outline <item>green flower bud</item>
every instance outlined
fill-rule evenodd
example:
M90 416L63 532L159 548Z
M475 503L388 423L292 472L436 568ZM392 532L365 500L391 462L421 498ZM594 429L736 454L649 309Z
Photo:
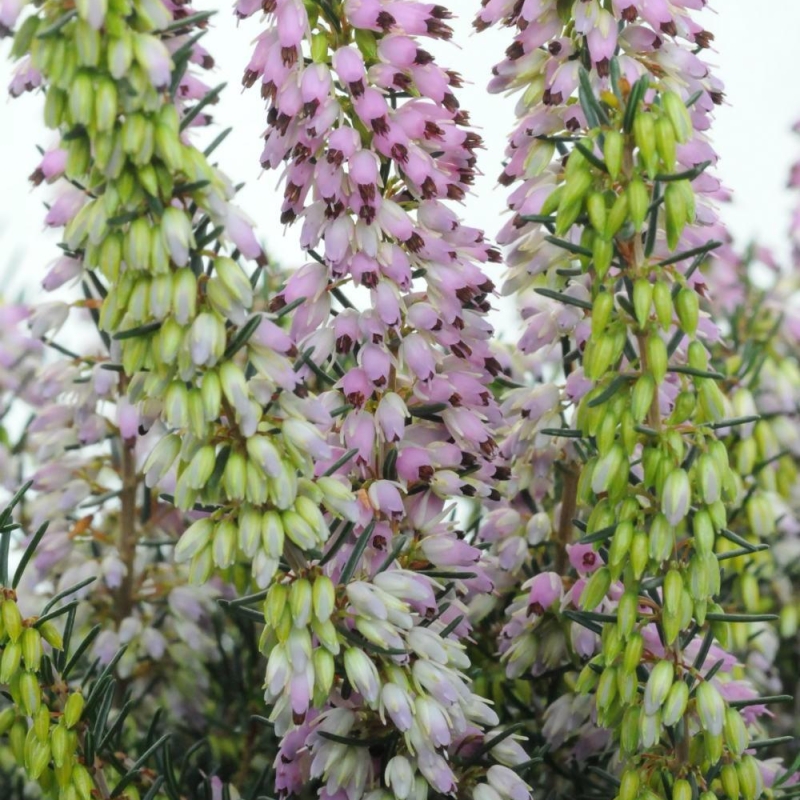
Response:
M283 527L287 537L302 550L308 550L314 548L318 542L315 532L302 516L292 509L282 511L281 516Z
M600 192L592 192L587 199L587 210L591 224L601 237L605 237L607 222L607 210L605 196Z
M617 196L607 216L607 220L605 234L605 238L610 240L618 233L628 218L628 198L627 194L623 192Z
M88 770L80 762L73 765L71 781L81 800L90 800L94 789L94 782Z
M556 211L560 204L561 198L564 192L564 186L562 185L553 190L544 201L541 210L541 215L549 215Z
M266 511L262 518L262 548L267 555L272 558L278 558L282 556L284 543L284 524L280 515L275 511Z
M216 461L216 450L214 446L209 444L199 448L192 458L188 466L182 476L190 489L201 490L205 488L210 478L213 473Z
M633 673L640 664L644 648L644 639L640 633L636 632L630 635L626 644L623 657L623 664L622 668L624 672Z
M691 119L685 104L679 95L671 91L662 93L661 98L662 107L667 117L672 124L677 142L682 144L689 140L693 132L693 127Z
M656 283L653 288L653 302L655 309L657 319L660 326L663 330L667 330L671 326L673 314L673 301L671 291L669 285L665 282L661 281Z
M213 560L215 565L221 569L225 569L235 564L236 558L238 535L238 528L233 520L227 519L222 521L216 526L213 539Z
M335 607L336 597L334 585L330 578L324 575L319 575L314 579L312 594L312 601L314 614L318 621L323 622L329 619Z
M684 779L679 779L674 782L672 790L672 800L692 800L693 794L691 785L689 781Z
M132 222L128 231L126 240L125 259L129 269L148 270L150 265L150 254L151 244L150 239L151 231L150 224L146 218L140 217Z
M192 559L208 545L214 532L215 523L209 516L195 521L181 536L175 548L174 558L177 563L184 563Z
M633 539L634 529L634 524L630 521L626 521L618 524L611 541L611 545L609 551L609 566L616 567L623 563L627 556Z
M599 279L602 279L606 274L612 262L614 251L613 243L598 236L594 240L592 247L592 258L595 271Z
M305 578L299 578L292 583L290 587L289 598L289 605L294 626L298 628L305 628L309 623L311 619L312 609L312 586L309 580Z
M640 328L644 328L649 318L653 298L654 288L652 283L647 278L641 278L635 281L633 288L633 304L636 318Z
M315 648L312 657L315 680L315 688L319 693L321 697L326 699L329 697L335 676L335 664L333 656L327 649L321 648Z
M655 132L657 152L664 166L665 171L669 173L674 170L676 162L676 141L674 129L670 121L666 118L662 117L657 120L655 124Z
M639 150L642 161L650 177L654 177L656 173L657 153L656 148L657 144L656 140L655 123L653 114L641 111L635 116L633 127L634 139Z
M597 707L600 711L604 711L610 708L616 697L617 690L616 675L616 669L613 667L607 667L600 676L596 692L596 701Z
M703 729L714 736L722 734L725 718L725 703L720 693L710 681L703 681L697 686L696 695L697 712Z
M327 524L321 511L318 505L309 498L305 496L300 496L296 498L295 506L296 510L311 528L315 534L319 542L323 542L327 540L328 534Z
M631 566L636 580L641 578L647 566L649 553L649 541L647 535L642 532L637 532L634 536L631 544L630 559Z
M620 599L617 611L617 616L618 624L621 636L626 639L633 631L636 624L638 613L638 605L639 599L637 594L632 591L626 591Z
M664 515L659 513L654 516L651 525L649 533L649 555L651 559L658 562L662 562L668 560L674 551L675 537L673 529Z
M94 116L96 129L102 132L112 130L116 121L118 109L118 100L116 86L114 82L106 78L99 78L95 88L95 112Z
M35 781L39 780L50 762L51 754L51 748L49 743L45 742L39 742L33 749L28 770L29 777Z
M725 396L715 381L711 379L699 379L698 406L705 419L719 422L729 416L728 411L729 405Z
M665 377L668 366L668 357L666 345L660 335L653 333L647 336L645 345L648 367L657 384L661 384Z
M618 130L606 131L603 151L605 163L612 180L616 180L619 175L621 170L624 150L624 140L622 135Z
M699 295L692 289L688 288L684 288L679 291L675 301L675 309L682 329L688 336L694 336L697 329L699 314Z
M665 577L664 582L663 594L664 598L664 608L671 613L679 612L681 599L683 591L683 579L680 572L675 569L670 569Z
M605 597L610 587L611 581L611 575L610 570L606 567L602 567L591 575L586 584L581 595L580 602L581 608L586 611L591 611L595 609Z
M764 790L764 784L758 762L752 755L745 755L740 761L736 762L736 767L739 786L739 790L744 800L756 800L761 797Z
M29 717L35 716L39 710L41 702L41 690L37 675L34 673L25 671L20 675L19 684L19 690L22 703L22 708Z
M628 769L623 773L618 792L618 800L636 800L639 790L640 782L639 773L634 769Z
M642 746L646 749L654 747L660 740L662 730L661 715L660 711L656 711L653 715L643 714L640 719L640 734Z
M620 444L615 444L597 461L592 472L592 478L591 487L593 492L598 495L606 492L613 479L622 468L627 465L627 459L624 450Z
M23 633L22 617L16 602L10 599L5 599L0 607L0 616L3 628L12 642L16 642Z
M12 706L8 706L1 711L0 712L0 736L4 736L10 730L16 719L16 709Z
M322 645L334 656L338 655L340 648L339 635L333 622L329 620L322 622L312 617L311 628L314 634Z
M10 642L5 648L0 659L0 683L6 684L10 683L18 671L20 667L22 651L21 646L18 642Z
M585 197L592 185L593 179L592 174L584 169L575 168L568 176L559 200L556 222L556 235L560 236L566 233L578 217L583 207ZM573 150L568 163L577 163L573 161L579 153Z
M652 668L645 688L643 706L646 715L653 715L660 709L666 699L673 684L674 676L674 666L671 661L663 660L656 663Z
M684 519L688 512L691 502L691 488L688 476L685 470L678 468L671 471L667 477L663 487L662 504L662 511L668 522L674 526Z
M629 215L634 226L636 232L640 231L646 218L650 202L650 198L649 193L644 183L639 179L632 180L627 189L627 194Z
M655 380L651 374L645 373L638 378L634 386L631 397L631 412L635 421L640 424L646 417L652 405L656 390L656 385Z
M246 486L246 459L243 453L237 449L230 452L226 463L222 480L225 491L229 499L236 501L240 501L244 499Z
M689 687L683 680L675 681L669 691L662 710L662 720L664 724L669 727L675 726L684 716L688 704L689 694Z
M749 737L744 719L739 711L733 708L727 707L725 713L725 718L723 726L724 739L728 747L735 756L741 756L747 748L749 741Z
M40 666L43 653L41 635L39 631L35 628L26 628L21 637L21 643L22 657L26 667L29 671L36 672Z
M638 751L640 738L640 720L642 716L641 706L630 706L624 713L620 729L620 747L623 753L631 755Z
M52 621L48 620L36 626L38 629L42 638L56 650L63 650L63 640L60 632Z
M740 796L740 790L737 770L733 764L726 764L721 767L720 773L720 777L726 796L732 800L737 800Z

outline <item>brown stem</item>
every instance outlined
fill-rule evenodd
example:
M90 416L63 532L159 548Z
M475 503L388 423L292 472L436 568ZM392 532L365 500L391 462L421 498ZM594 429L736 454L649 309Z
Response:
M131 614L133 605L134 583L134 564L138 539L136 529L137 507L136 500L138 484L135 459L135 440L122 440L121 469L122 489L120 497L121 502L118 539L117 544L120 559L125 568L125 573L116 595L115 617L119 623Z
M573 523L577 510L577 493L579 477L579 472L572 464L565 471L560 514L556 538L557 548L555 559L555 571L560 574L564 572L567 564L567 546L570 542Z

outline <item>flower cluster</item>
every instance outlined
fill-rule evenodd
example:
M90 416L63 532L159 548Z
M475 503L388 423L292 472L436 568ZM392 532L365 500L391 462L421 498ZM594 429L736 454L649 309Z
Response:
M714 252L732 258L713 204L726 196L707 169L717 161L705 134L722 89L698 54L712 39L679 3L533 3L517 4L488 1L474 23L479 30L499 22L514 29L514 40L495 69L490 91L521 91L501 184L516 184L508 202L512 215L498 237L507 248L507 293L520 293L524 329L517 350L506 362L520 385L506 392L502 409L510 423L501 449L513 465L508 489L517 502L490 512L480 532L496 554L510 604L493 604L507 619L498 636L509 679L527 675L559 687L558 707L541 708L542 734L555 748L572 739L567 757L590 763L599 757L620 780L619 798L651 796L758 797L775 778L775 769L741 755L761 732L755 689L729 650L770 617L746 602L748 614L738 614L739 588L731 592L728 565L755 570L776 516L750 478L757 460L772 458L763 436L755 436L752 463L735 463L725 438L735 430L764 432L735 370L717 371L711 351L720 347L720 330L702 305L714 288L706 263ZM730 508L741 508L749 523L745 535L736 532ZM526 387L523 369L533 373L538 385ZM586 791L585 776L573 784Z

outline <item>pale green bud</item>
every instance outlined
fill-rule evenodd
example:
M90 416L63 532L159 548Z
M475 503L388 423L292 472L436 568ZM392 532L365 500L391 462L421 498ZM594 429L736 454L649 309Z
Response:
M614 253L613 243L606 239L597 236L594 240L592 246L592 258L597 276L601 279L605 276L612 262Z
M721 735L725 719L725 704L721 695L714 685L708 681L703 681L697 686L696 693L697 712L704 730L715 736Z
M197 285L195 276L191 269L185 268L173 271L172 278L173 283L172 294L172 309L178 323L185 325L192 321L196 314Z
M678 680L671 686L662 710L662 718L663 724L670 727L675 725L683 718L688 704L689 694L689 689L687 684L683 680Z
M737 775L739 784L739 790L744 800L756 800L761 797L764 790L764 783L759 764L755 757L748 754L743 757L740 762L736 762Z
M684 519L688 512L691 501L691 489L689 479L685 470L678 468L672 470L667 477L663 487L662 510L668 522L674 526Z
M335 676L335 664L333 656L328 649L316 647L312 655L315 681L315 688L321 696L327 699L332 688Z
M672 527L664 515L659 513L654 516L651 525L649 533L649 556L655 561L661 562L670 558L674 549L675 537L674 532Z
M675 309L682 328L685 333L690 336L694 336L697 329L699 314L699 297L696 291L690 288L684 288L679 291L675 301Z
M320 542L326 541L328 536L328 529L323 515L318 505L308 497L304 496L298 496L295 503L295 509L311 528Z
M28 671L21 673L19 680L19 691L23 709L29 718L35 716L39 710L41 702L41 688L36 674ZM9 647L16 647L16 645L9 645ZM0 665L0 670L2 670L2 665Z
M679 612L681 599L683 591L683 579L681 573L675 569L670 569L665 577L663 593L664 599L664 608L671 613Z
M632 521L626 521L618 524L613 536L609 552L609 564L615 567L623 563L629 552L634 532L634 527Z
M251 506L247 506L240 510L238 517L238 544L240 549L247 558L253 558L258 550L261 543L261 533L262 515L259 510Z
M311 625L312 630L323 647L335 656L339 653L340 649L339 636L335 626L331 620L321 622L315 618L312 618Z
M335 607L336 597L335 588L331 579L324 575L319 575L314 579L313 588L313 608L315 617L322 623L329 619Z
M733 764L726 764L721 767L720 773L720 777L723 788L727 797L733 800L737 800L740 796L740 790L737 770Z
M642 711L640 706L630 706L624 713L620 729L620 745L622 752L630 755L636 752L639 748L640 734L640 722L642 715Z
M267 555L272 558L280 558L283 553L285 529L281 516L275 511L268 511L263 514L261 531L262 543L262 548Z
M641 278L635 281L633 288L633 303L636 319L640 328L644 328L649 318L651 309L654 291L653 284L647 278Z
M245 308L249 308L252 304L253 298L253 290L249 278L238 264L230 258L224 257L219 257L214 260L214 268L221 281L236 301Z
M657 319L661 328L666 331L671 325L673 313L673 301L669 285L663 281L659 281L654 285L653 292L653 302Z
M12 642L16 643L23 631L22 618L16 602L10 599L7 599L2 602L0 609L0 622L2 622L2 627Z
M592 477L591 488L594 493L599 495L607 491L612 480L627 462L624 450L620 444L614 444L597 462L592 472Z
M693 133L693 127L691 119L685 104L678 94L669 90L661 95L662 107L667 117L672 124L677 142L682 144L689 140Z
M309 580L305 578L299 578L292 583L290 587L289 598L289 605L294 627L305 628L310 622L313 608L312 605L312 586Z
M41 635L39 631L35 628L26 628L21 637L21 643L22 655L26 668L30 671L34 672L38 671L41 661L43 653Z
M619 131L612 130L606 132L603 151L605 164L613 181L616 180L621 170L624 150L624 139Z
M599 336L605 329L611 317L614 306L613 294L609 292L603 291L598 293L593 302L591 318L591 327L593 336Z
M634 386L631 397L631 412L635 421L640 424L646 417L651 407L656 391L656 385L655 380L651 374L645 373L638 378Z
M580 605L583 610L589 611L594 610L605 597L610 587L611 581L611 575L610 570L606 567L602 567L591 575L584 588L580 600Z
M641 578L647 565L649 556L649 540L647 535L642 532L636 532L631 543L630 556L630 562L636 581Z
M646 749L654 747L660 740L662 730L661 715L660 711L657 711L653 714L643 714L640 719L640 734L642 746Z
M650 198L649 193L644 183L639 179L633 179L627 188L628 208L630 217L636 232L640 231L646 218L650 202Z
M212 574L214 565L213 558L213 550L211 546L207 546L201 550L191 559L189 567L189 580L190 584L198 586L206 583Z
M623 638L627 638L633 631L636 624L638 613L638 595L632 591L626 591L620 599L617 611L617 617L620 633Z
M656 148L657 147L655 128L655 123L653 114L647 112L639 111L634 119L633 130L635 142L639 150L642 161L651 178L656 174L657 153Z
M623 773L618 793L618 800L636 800L639 790L640 780L638 771L634 769L628 769Z
M607 221L607 211L605 198L602 192L592 192L587 199L587 210L590 221L595 230L601 237L605 237Z
M596 692L596 701L597 707L601 712L609 709L616 698L617 690L617 680L616 669L613 667L606 667L600 677Z
M692 800L693 795L691 785L688 780L682 779L677 779L673 785L672 792L672 800Z
M281 519L283 523L283 527L287 537L302 550L306 550L313 549L318 542L315 532L305 519L295 511L290 509L281 512Z
M235 564L236 558L238 535L238 530L234 521L227 519L220 522L216 527L213 539L213 560L215 565L221 569L225 569Z
M72 771L72 784L75 788L81 800L91 800L92 793L94 789L94 782L88 770L81 763L74 763Z
M213 473L216 461L216 450L214 446L209 444L202 447L195 453L188 466L183 474L186 484L190 488L196 490L201 490L205 488L210 478Z
M0 683L8 684L12 680L19 670L21 661L21 645L17 642L10 642L5 648L0 659Z
M674 130L670 122L667 118L662 117L657 120L655 124L655 132L657 152L667 172L671 172L674 170L676 161L676 140Z
M8 706L1 711L0 712L0 736L5 736L10 730L16 719L16 709L12 706Z
M617 196L612 206L607 218L607 225L605 235L606 239L612 239L624 224L628 217L629 206L628 195L623 192Z
M49 743L45 742L39 742L33 749L28 770L29 777L35 781L39 780L50 762L51 754L51 748Z
M623 661L623 672L633 673L640 664L644 648L644 641L641 633L635 632L629 636L624 652Z
M662 338L656 333L652 333L647 337L645 345L648 367L658 385L664 380L668 366L668 357L666 345Z
M739 711L733 708L727 707L725 713L725 718L723 726L723 730L725 742L734 755L741 756L747 748L749 741L749 737L744 719Z
M672 662L663 660L656 663L652 668L645 689L643 706L646 715L653 715L661 708L673 684L674 676L674 666Z
M192 559L208 545L214 532L214 522L209 516L195 521L181 536L175 548L174 555L176 563L183 563Z
M246 459L243 453L238 450L232 450L227 459L223 473L223 485L229 499L236 501L240 501L244 499L246 490Z

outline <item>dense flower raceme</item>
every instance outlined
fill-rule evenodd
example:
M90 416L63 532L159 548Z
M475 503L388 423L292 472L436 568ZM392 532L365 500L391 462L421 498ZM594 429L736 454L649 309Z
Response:
M235 9L242 18L264 9L268 19L243 78L246 87L258 83L269 108L262 166L283 169L283 222L302 221L301 244L313 260L291 277L273 308L304 301L292 319L291 337L306 362L300 375L331 383L342 407L335 453L318 467L346 476L362 502L358 513L325 550L321 561L311 552L271 589L266 604L269 655L267 700L277 701L273 717L286 735L278 764L279 790L295 794L311 778L321 779L329 797L343 790L351 799L382 786L401 798L428 791L528 796L523 782L501 766L483 766L482 730L498 718L472 690L463 673L471 666L462 644L470 629L462 595L492 589L479 550L462 539L445 504L454 497L496 498L492 482L505 473L496 464L492 428L499 416L489 385L499 368L490 351L487 296L494 288L478 264L498 259L480 231L463 225L446 201L463 199L472 182L479 138L466 127L468 121L455 96L460 76L438 66L421 39L450 39L449 12L442 6L413 2L304 3L294 0L261 3L239 2ZM323 711L311 721L306 715L311 698L309 626L326 650L314 651L313 674L334 675L334 655L347 680L330 680L312 702ZM364 746L388 725L404 735L379 759ZM507 765L526 760L518 746L492 754ZM287 725L290 705L295 727Z
M559 709L546 711L543 735L558 744L578 732L572 755L582 760L601 756L620 776L619 797L692 795L758 797L777 769L740 757L750 738L758 738L757 714L739 712L758 693L739 668L722 669L707 657L713 647L732 668L730 627L759 623L759 615L732 617L722 605L739 601L729 594L725 562L762 548L730 530L726 506L741 503L742 477L731 465L723 438L731 428L754 420L736 418L736 400L725 393L738 382L709 367L709 350L720 334L700 305L708 290L701 266L724 236L711 202L725 196L705 169L717 160L704 135L721 89L692 48L706 46L710 39L678 4L508 3L488 1L475 22L479 29L499 21L515 29L515 37L489 89L521 91L502 184L517 184L509 200L512 216L499 237L508 248L507 293L521 292L525 330L518 346L542 383L506 393L505 418L516 416L502 447L514 464L511 491L521 493L517 506L491 512L481 531L499 556L508 592L518 592L532 544L534 577L525 582L500 637L509 677L564 675L564 666L586 664L576 681L567 674Z
M404 735L406 753L397 753L399 774L449 792L457 778L442 753L452 746L467 755L481 744L481 728L497 718L469 689L460 671L469 665L457 640L469 630L457 597L467 584L491 588L475 564L480 551L458 540L442 498L490 494L494 445L484 421L493 411L484 373L492 364L486 341L491 330L481 319L491 285L474 263L493 254L476 230L461 227L435 196L461 197L472 176L474 137L461 129L465 117L453 109L443 119L433 103L419 108L427 150L446 148L435 160L420 144L416 162L430 163L432 175L418 173L421 186L396 187L391 201L377 192L377 154L350 154L359 165L359 226L344 212L340 222L358 232L365 256L372 252L394 279L375 282L376 311L362 316L339 314L348 351L367 330L374 350L357 344L360 365L343 376L342 391L309 396L302 383L322 370L324 352L306 339L331 293L315 265L300 271L281 296L286 311L304 301L293 317L291 340L270 319L250 316L252 285L236 262L201 249L220 234L214 223L236 237L243 223L228 206L220 179L178 135L180 123L165 89L172 78L164 47L153 34L131 33L130 66L122 88L117 37L99 38L96 28L109 22L80 15L44 37L36 36L37 16L24 24L17 41L29 44L47 90L47 120L65 133L66 176L85 188L67 204L66 246L89 269L98 264L94 288L102 295L105 280L117 285L102 301L99 326L115 336L113 345L146 428L157 418L176 430L159 441L145 465L148 483L158 483L180 458L173 498L186 511L200 499L202 516L182 538L175 553L198 583L246 558L257 589L271 584L266 606L267 693L280 734L303 721L311 704L328 708L332 687L350 700L348 734L369 733L387 712ZM311 769L333 792L345 786L354 795L391 778L377 772L364 747L349 747L346 759L314 730L311 748L319 756ZM403 567L428 566L427 574L399 569L387 552L399 553L400 521L411 521ZM349 518L318 565L330 522L319 507ZM336 474L353 459L358 466L361 504ZM484 774L507 791L525 791L523 781L497 767ZM52 69L61 42L74 42L78 63ZM147 26L171 39L176 28L135 9ZM248 228L236 243L244 255L261 257ZM425 272L427 291L399 295L412 287L412 266ZM355 406L376 405L381 444L375 449L376 424L365 408L342 410L342 399ZM514 764L525 757L508 745L496 755ZM422 421L404 432L407 408ZM304 346L302 359L292 368L295 340ZM334 412L345 417L326 442ZM405 509L399 487L414 489ZM331 235L324 255L335 267ZM424 199L413 220L406 209ZM369 385L390 389L370 397ZM358 280L370 287L371 267ZM373 584L358 580L380 571ZM337 592L331 577L348 586ZM330 349L338 337L328 328Z

